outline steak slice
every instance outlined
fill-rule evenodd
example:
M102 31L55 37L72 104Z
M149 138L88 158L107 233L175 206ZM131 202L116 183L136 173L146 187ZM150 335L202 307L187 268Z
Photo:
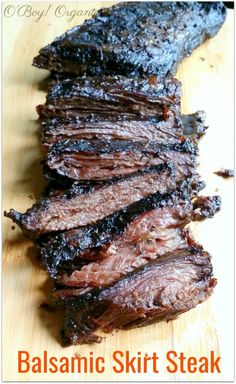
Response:
M71 230L56 235L52 235L42 238L37 241L42 262L46 267L52 277L56 277L60 272L66 269L74 269L83 262L87 262L93 260L97 260L101 255L99 252L102 246L118 238L123 234L135 219L138 227L139 220L145 224L145 213L154 210L158 210L156 219L161 229L176 228L190 222L193 211L188 189L191 187L184 181L178 190L169 190L165 195L158 192L129 205L96 223L85 227Z
M109 8L101 9L93 19L87 20L80 26L75 27L56 39L52 43L41 49L38 56L34 58L33 65L42 68L48 69L53 72L74 74L79 76L112 75L120 74L133 77L143 77L151 75L157 75L159 79L172 75L176 72L179 62L207 38L213 36L218 32L226 17L226 9L222 2L127 2L118 4Z
M167 119L171 109L175 110L180 108L181 87L181 83L175 79L166 80L162 83L158 82L156 78L152 79L132 79L120 77L95 77L91 78L65 79L57 82L51 87L47 96L45 104L37 106L37 111L40 117L87 117L94 113L103 116L121 116L130 117L141 116L147 118L153 117Z
M183 251L179 253L174 253L167 258L160 259L107 288L95 289L81 295L81 290L72 289L68 294L66 289L59 290L54 296L63 299L66 306L66 313L62 333L62 341L64 345L101 342L102 338L95 334L98 328L110 333L113 329L128 329L142 326L163 320L170 320L191 309L208 298L212 293L216 283L216 279L212 277L212 267L209 255L205 252Z
M53 145L49 152L45 164L51 171L55 171L58 177L63 176L75 180L101 180L122 175L127 175L146 167L155 166L164 162L170 162L174 164L177 178L186 178L190 177L194 174L196 163L197 147L189 140L172 144L161 144L157 142L144 143L120 140L113 140L109 142L98 140L78 140L76 141L62 141Z
M42 145L47 148L52 146L56 142L64 140L94 139L105 140L118 140L147 141L157 141L163 143L174 143L178 141L181 136L183 136L183 131L180 120L176 117L174 113L170 113L166 120L156 119L144 120L135 118L134 120L129 119L107 118L99 116L92 116L89 118L77 117L42 119L41 123L42 129Z
M74 181L65 177L57 177L57 174L54 175L51 171L47 169L47 178L49 178L49 182L43 190L41 196L43 198L45 198L62 195L63 193L67 193L71 196L75 194L87 193L92 192L95 186L101 186L111 182L114 182L122 179L123 176L116 177L105 180L90 180ZM196 173L191 180L191 195L195 196L206 187L206 183L201 179L200 175ZM165 164L172 168L173 172L174 170L172 164L170 162L161 164L156 167L162 166ZM174 176L174 171L171 175ZM155 168L154 166L149 168ZM129 176L126 176L127 179ZM132 174L129 175L132 176Z
M64 193L60 193L55 196L41 199L37 204L35 204L23 214L12 209L4 215L9 217L20 226L25 233L29 235L38 236L46 233L71 229L92 224L115 212L151 194L158 192L164 193L171 189L175 189L179 180L174 176L172 168L167 164L160 164L160 165L137 172L126 178L122 177L105 183L88 188L84 188L80 185L72 187Z
M49 118L41 119L42 133L42 144L47 149L57 142L64 140L94 139L105 140L114 140L151 141L157 141L161 143L176 143L182 136L189 137L196 140L204 134L206 130L205 121L205 112L199 111L195 113L187 115L181 115L181 119L176 116L172 111L166 120L152 118L148 120L135 118L126 120L115 117L108 117L93 115L90 117Z

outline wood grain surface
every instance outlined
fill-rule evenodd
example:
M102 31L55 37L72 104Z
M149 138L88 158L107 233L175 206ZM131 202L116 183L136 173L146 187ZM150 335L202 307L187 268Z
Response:
M222 210L214 219L192 226L196 237L212 255L215 276L219 279L214 295L206 302L172 322L164 322L141 329L129 331L121 331L106 335L103 344L62 348L59 343L59 332L61 321L61 313L51 313L39 308L41 303L49 301L51 285L46 273L41 270L35 258L35 252L31 243L24 238L20 230L7 219L3 219L4 238L3 257L3 380L10 381L113 381L208 381L233 380L233 237L233 179L225 180L213 174L222 167L233 168L234 135L233 114L233 11L228 11L227 19L222 29L216 37L207 41L180 65L177 76L183 83L182 112L194 112L200 109L206 110L209 129L200 144L200 162L199 171L208 185L203 194L218 194L222 196ZM2 10L3 34L3 209L7 210L12 207L23 212L38 198L44 184L41 172L40 160L39 131L35 106L44 102L45 94L40 88L40 84L47 76L47 71L37 69L31 66L32 60L40 48L72 26L81 23L85 17L75 17L70 23L67 16L55 17L55 6L64 5L68 11L75 10L87 10L113 4L111 2L76 2L56 3L38 2L30 3L33 9L44 10L51 4L48 14L35 23L35 17L9 16L4 10L8 5L17 3L3 3ZM102 374L67 374L33 373L21 374L17 372L17 354L19 350L27 350L32 356L42 356L43 351L47 351L50 356L71 356L75 354L86 355L93 351L95 356L106 356L106 372ZM170 350L183 352L188 356L208 356L211 350L221 357L221 374L168 374L165 369L165 353ZM132 374L127 373L116 375L112 372L111 355L116 350L128 350L135 355L139 351L151 353L156 351L160 358L160 373Z

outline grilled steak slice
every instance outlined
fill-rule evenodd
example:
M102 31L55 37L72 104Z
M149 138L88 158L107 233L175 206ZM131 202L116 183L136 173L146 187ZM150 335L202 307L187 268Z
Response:
M180 137L185 136L193 139L197 139L205 133L207 127L205 125L205 112L200 111L189 115L182 115L180 120L172 111L166 120L156 119L153 118L148 120L134 118L133 120L129 119L128 120L109 117L105 117L93 116L85 118L72 117L64 118L52 118L42 119L41 123L42 129L42 144L46 149L58 141L67 140L91 139L108 140L117 140L148 141L157 141L161 143L174 143L178 141Z
M107 140L116 139L121 140L144 141L158 141L164 143L174 143L183 135L183 131L180 120L171 112L166 120L155 119L145 120L138 119L128 120L113 118L107 118L97 116L93 116L90 118L51 118L41 120L42 130L42 143L46 148L51 146L58 141L67 140L92 139Z
M107 288L96 289L81 296L81 290L70 290L69 294L65 288L57 293L56 297L65 298L66 314L62 332L62 340L64 345L100 342L102 338L94 334L98 328L110 333L113 329L128 329L142 326L163 320L170 320L175 318L180 314L189 310L205 300L211 295L216 284L216 279L212 277L212 267L209 255L205 252L194 253L189 251L185 251L178 254L173 254L168 258L160 259L141 270Z
M133 77L157 75L159 79L172 75L176 72L179 62L207 38L215 35L223 24L226 16L226 9L222 2L129 2L118 4L110 8L101 9L93 19L85 21L83 25L75 27L56 39L49 45L41 49L39 55L34 59L33 64L38 67L48 69L54 72L74 74L79 76L110 75L120 74Z
M74 268L74 263L80 263L85 260L96 260L101 246L110 242L123 234L123 233L135 219L142 218L143 213L159 209L159 218L162 229L178 227L190 222L192 214L192 206L188 190L188 185L185 181L179 190L171 190L167 193L163 194L159 192L142 199L116 212L93 225L68 231L57 235L51 235L48 237L39 239L38 244L40 251L40 256L43 263L54 278L59 272L59 271L69 267Z
M137 172L126 178L122 178L91 187L83 186L73 186L64 193L60 193L50 198L44 198L25 212L25 214L20 214L12 209L4 215L9 217L21 227L26 234L37 236L50 232L66 230L92 224L101 219L151 194L158 192L164 193L171 189L176 189L178 181L174 175L171 167L167 164L160 164L160 165Z
M196 162L197 149L192 142L188 140L174 144L161 144L157 142L144 143L120 140L112 140L111 142L96 140L88 141L84 140L76 141L62 141L53 145L48 154L46 165L50 170L54 170L59 176L63 176L75 180L101 180L121 175L127 175L146 167L155 166L164 162L172 162L175 167L177 178L187 178L193 175Z
M67 79L58 81L53 85L48 94L46 100L46 104L37 106L37 111L40 117L87 117L94 113L103 116L124 116L128 117L141 116L148 118L153 117L167 119L171 109L175 110L180 108L181 87L181 83L175 79L166 80L160 84L155 78L155 81L148 79L132 79L120 77L106 78L108 77L99 78L95 77L93 78L79 78L75 80Z

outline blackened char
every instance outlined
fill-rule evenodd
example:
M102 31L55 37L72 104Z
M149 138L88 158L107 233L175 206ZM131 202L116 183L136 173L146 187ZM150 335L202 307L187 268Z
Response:
M101 180L122 175L127 175L146 167L155 166L161 163L168 162L173 163L178 178L187 178L192 176L195 172L197 148L190 140L180 141L174 144L163 144L156 142L152 142L146 143L121 140L104 141L98 140L77 140L75 141L62 141L55 144L50 149L46 162L46 167L55 172L59 177L62 176L75 180Z
M36 236L51 232L66 230L92 224L101 219L151 194L158 192L164 193L171 189L176 188L179 180L175 175L172 168L167 164L160 164L160 165L137 172L126 178L121 177L103 184L90 187L78 185L74 185L65 192L47 198L43 198L36 204L35 204L23 214L21 214L12 209L4 215L10 218L19 225L25 234Z
M93 19L85 21L83 25L75 27L56 39L50 44L40 50L39 56L34 58L33 65L50 70L54 72L74 74L79 76L112 75L120 74L133 77L143 77L151 75L157 75L159 79L172 75L176 72L179 62L207 38L213 36L218 32L226 17L226 8L222 2L161 2L132 2L120 3L110 8L101 9Z
M57 294L57 298L65 298L66 314L62 332L62 341L64 345L100 342L102 338L94 334L98 328L110 333L113 329L128 329L142 326L163 320L170 320L189 310L205 300L211 295L216 284L216 279L212 277L212 267L209 255L205 252L196 252L184 251L173 255L168 258L160 259L139 271L107 288L95 289L81 296L80 289L77 296L77 290L71 290L69 295L64 288Z
M168 79L161 83L156 80L154 84L148 79L132 79L120 77L98 77L91 78L65 79L57 82L51 87L47 96L45 104L37 106L37 112L41 118L50 117L87 117L94 113L103 116L124 116L129 117L140 116L148 118L153 117L167 119L171 110L179 110L181 93L181 83L175 79Z
M96 259L97 251L101 246L108 243L118 236L122 234L129 225L134 220L139 216L147 212L157 208L162 209L163 219L162 226L170 226L177 227L184 223L190 222L192 213L192 206L189 194L189 184L184 181L179 190L170 190L168 193L162 194L158 192L140 200L120 210L115 212L111 215L92 225L85 227L71 230L55 235L51 235L48 237L39 239L38 244L40 255L42 262L46 267L51 275L55 277L60 269L68 264L72 266L74 261L76 261Z
M179 118L175 113L170 111L167 120L153 118L148 120L136 117L127 119L123 116L106 116L92 115L88 117L47 118L41 119L42 133L42 144L46 149L55 143L62 140L94 139L105 140L110 140L115 139L122 140L145 141L157 141L163 143L175 143L180 137L189 137L195 140L202 136L205 132L206 128L205 123L205 113L201 111L188 115L183 115Z

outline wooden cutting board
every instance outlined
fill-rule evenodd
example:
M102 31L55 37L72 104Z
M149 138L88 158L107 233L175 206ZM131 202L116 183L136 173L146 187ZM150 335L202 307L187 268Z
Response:
M224 180L213 173L222 167L233 168L233 140L234 136L233 115L233 11L229 11L226 22L218 35L207 41L180 65L177 76L183 83L183 92L182 105L183 112L193 112L200 109L206 110L209 128L200 145L200 162L199 171L208 185L203 194L218 194L222 196L222 210L214 219L192 226L196 237L212 255L215 275L218 279L218 284L212 297L206 302L173 322L156 324L145 328L106 335L103 344L62 348L58 341L61 318L60 313L50 313L39 308L41 303L49 301L51 285L46 273L39 268L32 245L8 219L3 219L4 238L3 257L3 380L14 381L93 381L98 380L119 381L162 381L233 380L233 194L233 180ZM11 14L12 9L4 10L9 4L17 6L17 3L3 3L3 136L3 208L7 210L12 207L23 212L38 198L44 184L40 167L39 128L36 121L35 105L44 102L45 94L39 87L40 81L46 78L48 72L31 67L32 59L40 48L67 29L83 21L84 17L76 17L70 23L67 16L56 17L55 8L61 4L69 13L75 9L83 11L113 4L109 2L92 2L79 1L62 3L53 2L47 14L37 22L33 16L25 17ZM83 356L93 352L95 356L106 356L106 372L102 374L59 374L47 373L35 374L31 373L21 374L17 372L17 354L19 350L28 351L32 356L42 356L43 351L47 351L49 355L58 357L79 354ZM186 356L208 356L211 350L221 357L221 374L194 374L186 373L170 374L165 371L165 353L171 350L184 352ZM141 374L123 373L115 375L112 370L111 356L115 350L129 351L135 356L138 351L149 353L157 352L160 357L160 374L150 372ZM46 2L28 3L35 10L46 10L50 4Z

